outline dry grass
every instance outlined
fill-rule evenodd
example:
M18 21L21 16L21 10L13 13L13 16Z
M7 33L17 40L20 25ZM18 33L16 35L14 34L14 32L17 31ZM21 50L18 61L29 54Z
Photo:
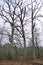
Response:
M33 61L29 59L23 60L18 60L20 59L16 60L0 60L0 65L33 65L31 64L35 62L39 63L43 63L43 61L39 60L37 60Z
M0 59L0 65L31 65L30 62L31 61L27 59L23 60L19 59L21 60L17 59L15 60L3 60L1 61Z

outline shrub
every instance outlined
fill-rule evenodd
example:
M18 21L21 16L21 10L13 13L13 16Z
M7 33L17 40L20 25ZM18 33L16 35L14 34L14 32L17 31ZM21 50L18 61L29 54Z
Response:
M6 55L7 59L12 59L12 56L10 52L8 52L7 57Z

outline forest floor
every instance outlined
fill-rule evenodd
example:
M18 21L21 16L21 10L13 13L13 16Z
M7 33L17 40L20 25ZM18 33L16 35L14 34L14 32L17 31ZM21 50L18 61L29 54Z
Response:
M40 64L43 65L43 60L38 60L40 59L36 60L33 60L35 61L28 59L23 60L19 59L13 60L15 59L11 60L0 60L0 65L39 65ZM35 64L35 63L39 63L39 64Z

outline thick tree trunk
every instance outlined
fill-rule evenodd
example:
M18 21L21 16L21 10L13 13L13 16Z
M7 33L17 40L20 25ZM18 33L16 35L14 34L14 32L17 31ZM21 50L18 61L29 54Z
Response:
M36 57L39 58L40 53L39 52L39 48L37 40L37 36L36 38Z
M24 29L23 20L21 20L22 29L22 33L24 45L24 58L28 57L27 56L26 49L26 44L25 33Z
M13 15L11 27L12 29L11 36L11 42L13 47L14 43L14 13Z
M12 39L12 45L14 45L13 39L14 31L14 26L12 24L12 35L11 33Z
M32 12L32 43L33 51L32 49L33 53L33 59L37 58L36 57L35 52L35 48L34 37L34 27L33 16L33 10Z
M27 56L26 45L25 34L23 40L24 38L24 58L28 57Z

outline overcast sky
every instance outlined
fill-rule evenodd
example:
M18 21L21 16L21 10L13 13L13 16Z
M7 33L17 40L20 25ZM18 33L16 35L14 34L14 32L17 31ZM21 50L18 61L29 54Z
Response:
M42 23L42 25L39 21L37 27L38 28L40 28L41 34L40 32L40 37L41 41L38 41L41 43L39 44L43 46L43 18L40 18L40 19ZM4 24L2 19L0 17L0 27L3 27ZM29 33L30 29L31 28L28 28L28 23L26 28L28 31ZM42 6L41 11L40 13L43 14L43 8ZM3 0L0 0L0 4L4 3L3 2ZM31 0L27 0L29 2L26 2L26 4L31 2L29 1ZM6 24L6 27L10 26L8 25L10 24ZM22 0L24 1L26 0L24 0ZM36 0L38 1L40 0L38 0ZM42 2L43 0L41 0ZM30 36L29 34L28 36ZM28 39L27 41L29 41ZM37 23L36 22L36 24L37 24ZM5 41L5 40L4 39L4 41ZM27 45L28 45L28 44L27 43Z

